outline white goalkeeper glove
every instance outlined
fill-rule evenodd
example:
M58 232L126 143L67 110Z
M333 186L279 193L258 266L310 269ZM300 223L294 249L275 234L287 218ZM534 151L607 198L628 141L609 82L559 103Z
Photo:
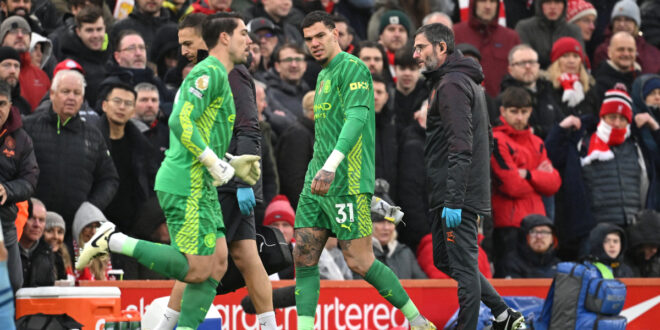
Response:
M257 181L261 175L260 162L260 156L254 155L247 155L234 156L226 152L225 157L229 159L229 163L235 171L235 175L249 185L254 185Z
M205 166L213 178L214 179L213 184L214 186L218 186L226 184L234 176L235 172L234 168L230 164L223 160L218 157L208 146L198 158L201 163Z
M384 219L389 221L397 225L402 222L402 219L404 215L404 212L402 212L400 207L391 205L379 197L373 196L371 202L371 211L383 216Z

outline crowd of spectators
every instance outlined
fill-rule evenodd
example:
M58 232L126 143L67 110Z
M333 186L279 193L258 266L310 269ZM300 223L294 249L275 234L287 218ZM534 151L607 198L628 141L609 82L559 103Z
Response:
M455 32L456 50L480 64L484 74L485 103L492 129L491 177L477 184L491 185L492 213L479 218L479 269L488 277L551 277L559 260L593 260L609 265L617 276L660 276L660 59L660 0L532 0L528 1L490 0L377 1L207 0L186 1L136 0L131 12L124 18L113 0L0 1L0 213L9 259L10 280L15 291L22 286L51 285L57 281L108 279L113 269L123 269L124 279L155 277L154 273L118 256L95 260L86 270L75 272L70 263L101 221L110 220L124 233L166 244L170 237L153 189L155 175L169 145L168 115L179 87L188 72L205 54L199 30L205 15L235 10L244 16L252 41L247 69L254 80L263 158L263 202L256 208L257 223L278 227L292 246L295 210L314 145L314 114L329 110L313 101L316 85L320 67L304 49L298 24L309 11L324 10L334 15L341 49L362 59L373 76L376 119L376 175L380 192L405 212L404 224L395 226L377 213L372 214L374 254L403 278L447 278L432 265L429 196L424 164L426 112L430 90L413 55L411 36L420 25L439 23L449 26ZM321 260L323 278L355 279L343 261L336 241L329 240ZM273 277L292 278L292 268Z

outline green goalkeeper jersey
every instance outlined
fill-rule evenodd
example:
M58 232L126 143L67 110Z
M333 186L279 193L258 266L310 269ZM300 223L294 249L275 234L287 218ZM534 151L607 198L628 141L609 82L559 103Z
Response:
M173 109L168 121L170 132L170 144L156 177L155 190L162 191L177 195L188 196L211 184L213 180L206 168L198 161L198 157L208 145L221 159L225 154L232 135L235 116L235 107L226 69L220 61L213 56L209 56L197 64L188 75L179 89L175 98Z
M366 65L356 57L345 52L340 52L318 75L314 99L315 139L313 157L309 164L305 179L305 184L303 192L309 193L312 180L335 148L340 151L346 156L336 170L334 180L326 196L355 195L365 193L373 194L375 177L375 118L373 85L371 75ZM350 145L344 151L338 144L338 140L346 119L346 112L350 109L366 112L366 120L357 140L354 145Z

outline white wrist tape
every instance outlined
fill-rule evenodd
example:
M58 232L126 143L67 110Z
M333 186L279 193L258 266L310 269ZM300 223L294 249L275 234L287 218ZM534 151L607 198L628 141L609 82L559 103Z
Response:
M326 161L322 168L324 170L330 172L335 172L337 168L341 162L345 157L346 156L339 151L335 149L332 152Z

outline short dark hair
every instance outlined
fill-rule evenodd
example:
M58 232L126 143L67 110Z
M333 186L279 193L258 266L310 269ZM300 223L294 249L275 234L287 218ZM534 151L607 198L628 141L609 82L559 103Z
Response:
M338 23L342 22L345 23L350 26L348 19L344 16L340 14L334 14L332 17L334 23Z
M500 97L501 101L501 105L506 108L513 107L518 108L531 107L533 106L532 97L529 91L521 87L516 86L512 86L505 89L502 93Z
M72 9L73 7L82 8L80 7L85 7L87 3L87 0L67 0L66 3L68 9Z
M110 94L113 90L118 89L128 91L133 95L134 99L134 101L137 97L137 93L134 89L134 88L127 84L122 82L112 82L110 83L105 85L104 88L103 99L106 99Z
M412 67L415 68L419 68L419 64L417 62L413 57L413 49L411 44L407 44L395 53L395 58L394 62L395 66L399 66L404 68L408 68Z
M141 37L144 42L144 38L138 31L131 29L126 29L121 31L120 31L115 41L114 48L115 51L120 51L120 45L122 40L126 37L132 35L137 35ZM145 42L145 46L147 46L146 44Z
M336 29L335 22L333 16L328 13L324 11L317 10L309 13L305 16L301 23L301 31L304 29L309 27L321 21L327 28L332 29Z
M440 23L434 23L432 24L424 25L417 30L414 36L415 37L420 34L423 34L429 41L433 46L438 45L442 42L445 42L447 46L447 54L453 54L455 46L454 35L453 31L448 27Z
M287 49L291 49L298 53L303 55L304 57L305 53L304 50L299 46L293 43L287 42L277 46L273 52L272 57L272 61L275 62L279 62L280 60L280 54L282 50Z
M365 48L374 48L378 49L381 53L384 62L387 63L387 54L385 50L382 45L376 42L367 40L366 40L359 42L356 46L353 52L353 54L357 57L359 57L360 52Z
M6 81L2 80L0 80L0 95L6 96L9 101L11 102L11 87Z
M95 23L99 18L103 16L103 12L101 8L93 5L89 5L84 7L75 17L75 21L76 27L81 28L83 23L89 23L87 24Z
M194 28L199 35L203 34L202 33L202 24L207 15L200 13L193 13L186 16L179 22L178 27L178 31L186 28Z
M202 37L209 50L214 48L218 44L218 39L221 33L226 33L232 35L238 24L237 20L243 20L242 16L238 13L234 12L220 12L207 16L202 23Z
M372 78L373 83L377 83L375 82L381 83L386 85L387 88L387 83L385 79L382 75L378 74L374 74L373 73Z

